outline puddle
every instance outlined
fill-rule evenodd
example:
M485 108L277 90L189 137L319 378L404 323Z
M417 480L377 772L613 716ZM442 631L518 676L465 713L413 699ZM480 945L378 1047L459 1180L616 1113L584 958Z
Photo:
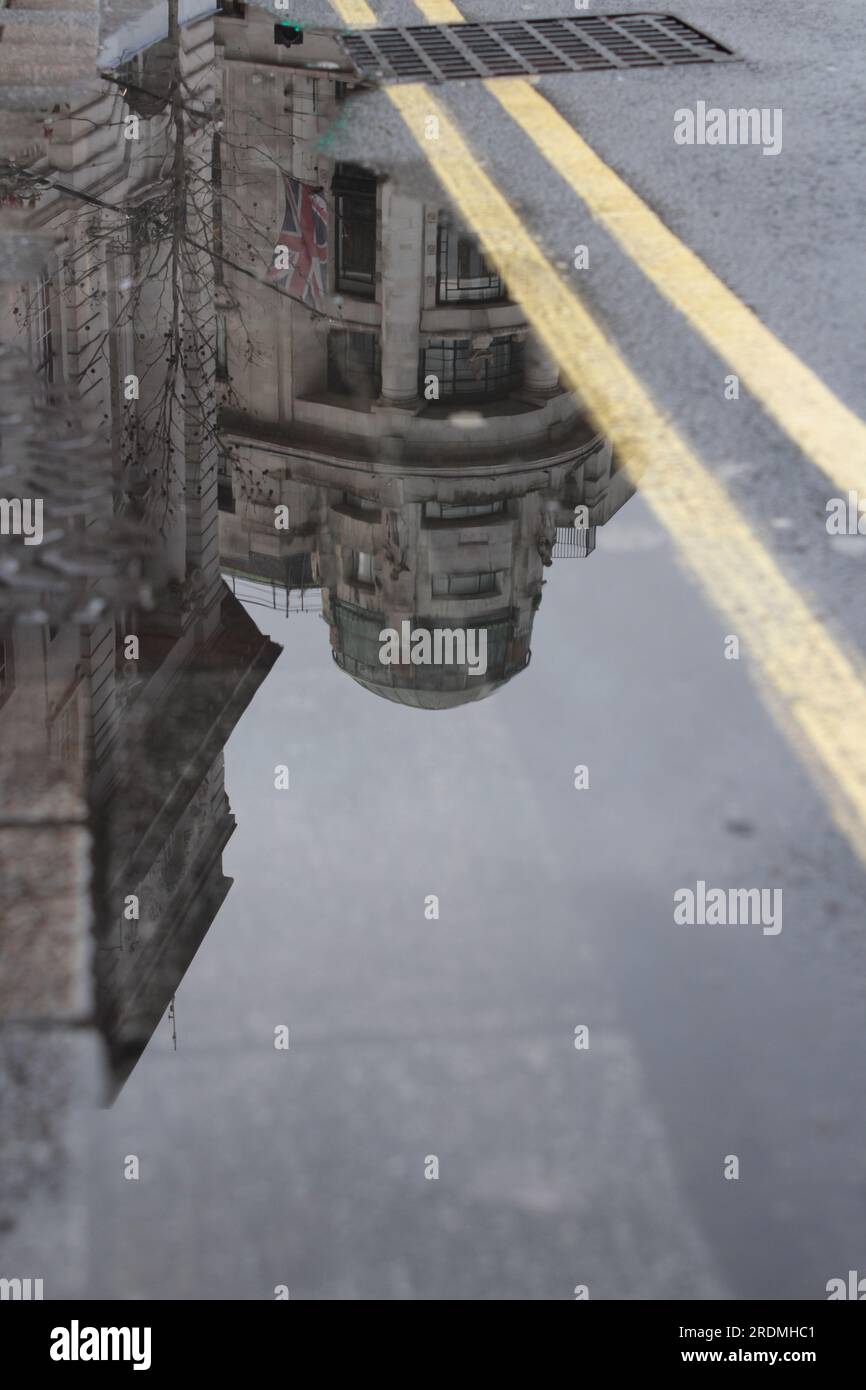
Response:
M850 1191L823 1203L811 1164L790 1154L794 1073L784 1069L771 1101L753 1089L741 1053L766 1053L773 1068L798 1044L796 1006L834 1005L830 1042L797 1066L809 1087L802 1124L831 1123L824 1153L837 1157L858 1138L833 1077L850 1015L827 979L815 984L798 946L751 944L697 958L670 930L674 886L698 878L738 882L788 858L795 833L817 823L815 857L841 853L742 671L723 666L725 633L681 575L632 478L543 349L525 315L422 166L393 171L338 158L363 85L316 33L276 55L270 18L221 20L223 97L205 19L196 44L163 37L115 68L87 105L38 114L6 153L1 235L15 242L0 301L19 331L1 356L4 497L42 502L44 535L31 546L8 508L0 571L1 865L5 879L3 1088L16 1120L0 1172L0 1210L10 1258L48 1258L52 1230L64 1228L50 1296L270 1298L278 1286L311 1298L570 1298L577 1283L601 1297L807 1296L856 1206ZM722 1155L734 1144L763 1146L768 1160L734 1219L717 1215ZM22 290L20 237L34 231L47 249L41 273ZM669 1056L695 1010L707 1020L702 1039ZM843 866L833 916L844 915L850 881ZM66 192L32 178L55 162ZM785 1203L814 1212L793 1229ZM573 1040L589 1027L588 1062ZM791 1016L770 1007L782 988Z

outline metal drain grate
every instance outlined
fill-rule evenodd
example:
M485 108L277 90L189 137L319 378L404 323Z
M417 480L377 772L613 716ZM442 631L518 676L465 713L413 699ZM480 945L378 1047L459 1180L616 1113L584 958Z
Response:
M735 61L737 55L720 43L671 14L656 13L591 16L372 29L341 35L340 41L361 75L366 79L436 83L462 79Z

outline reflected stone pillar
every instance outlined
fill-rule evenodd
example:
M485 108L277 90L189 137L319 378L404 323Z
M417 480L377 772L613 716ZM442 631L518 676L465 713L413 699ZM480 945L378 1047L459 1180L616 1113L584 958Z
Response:
M383 404L412 410L419 406L418 383L423 272L424 206L420 201L396 192L389 182L382 187L382 267L381 400Z
M530 332L527 337L524 350L524 362L525 366L524 387L529 394L540 396L551 396L559 391L559 374L557 365L543 347L535 333Z

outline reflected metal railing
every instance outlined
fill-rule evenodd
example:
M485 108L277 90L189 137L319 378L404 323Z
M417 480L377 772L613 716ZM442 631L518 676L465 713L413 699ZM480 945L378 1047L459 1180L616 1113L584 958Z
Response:
M595 524L585 528L567 527L556 527L556 538L551 555L554 560L564 558L585 558L594 551L596 542L596 529Z
M292 588L273 580L259 578L234 571L223 569L222 575L239 601L245 605L270 608L287 616L303 613L322 613L321 587L317 586Z

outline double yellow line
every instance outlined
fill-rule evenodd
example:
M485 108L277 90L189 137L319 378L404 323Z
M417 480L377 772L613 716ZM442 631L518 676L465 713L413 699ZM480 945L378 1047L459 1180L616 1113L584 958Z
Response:
M866 425L827 388L820 378L789 350L592 150L576 131L525 78L487 80L484 85L535 146L669 303L673 305L716 353L729 363L753 396L797 446L812 459L843 494L852 488L866 497ZM461 23L464 19L451 0L414 0L418 8L430 23ZM364 23L376 23L368 4L360 5L371 17Z
M424 86L396 84L384 90L431 165L446 194L476 235L566 380L581 396L600 430L609 436L657 517L672 536L682 560L745 647L745 655L760 670L762 692L823 789L835 819L866 864L866 672L858 656L846 654L813 613L731 501L676 429L667 421L614 346L551 265L475 157L441 104ZM772 417L843 492L852 487L866 493L866 427L681 243L524 79L487 82L486 86L654 284L738 374ZM345 23L374 26L377 19L364 0L332 0ZM457 22L462 16L447 0L420 0L419 7L430 22ZM438 140L425 138L430 115L438 118Z

